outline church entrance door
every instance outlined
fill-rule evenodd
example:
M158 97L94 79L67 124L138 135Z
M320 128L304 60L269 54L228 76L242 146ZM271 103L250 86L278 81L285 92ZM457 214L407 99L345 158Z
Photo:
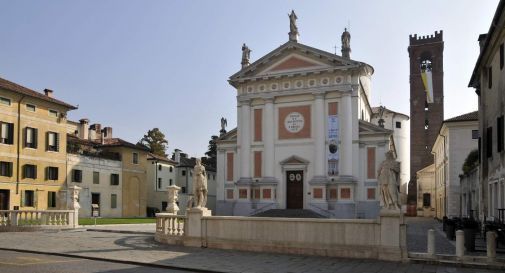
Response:
M303 171L286 171L287 183L287 190L286 192L287 200L286 209L303 209Z

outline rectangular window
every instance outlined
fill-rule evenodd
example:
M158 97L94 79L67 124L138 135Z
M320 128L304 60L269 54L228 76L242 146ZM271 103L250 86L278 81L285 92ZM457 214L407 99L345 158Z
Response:
M47 151L51 151L58 152L59 150L59 134L54 132L47 132L46 141L46 149Z
M56 192L48 191L48 200L47 198L48 202L47 207L50 208L56 208Z
M376 189L374 188L367 188L367 200L375 200L376 198Z
M48 114L49 112L49 116L54 117L58 117L58 111L50 109L49 108Z
M0 122L0 143L12 145L13 144L14 134L14 124L12 123Z
M341 188L340 191L340 199L343 200L350 200L351 198L351 189L349 188Z
M504 52L504 45L503 42L500 46L500 69L503 69L504 65L504 57L505 59Z
M316 199L322 199L323 197L323 190L320 188L314 188L313 191L313 198Z
M24 141L25 147L30 148L37 148L37 139L38 131L36 128L26 127L25 130L25 136Z
M94 171L93 174L93 184L99 184L100 178L100 173L96 171Z
M254 109L254 141L262 141L262 109Z
M226 181L233 181L234 171L233 173L234 164L233 159L234 161L234 154L232 153L227 153L227 159L226 157L227 162L226 167Z
M329 192L329 199L332 200L336 200L337 198L337 189L330 189Z
M493 157L492 156L492 127L489 127L488 126L486 134L487 132L486 138L487 136L486 143L486 154L487 158Z
M271 189L263 189L262 193L263 197L263 199L271 199Z
M254 154L254 177L262 177L262 152L260 151L255 151Z
M396 128L401 128L401 123L402 122L398 121L396 123Z
M173 172L173 167L171 165L169 168L169 172L173 173L171 172Z
M368 179L372 179L376 178L375 167L376 161L375 163L376 148L374 147L368 147L367 150L367 177Z
M158 170L161 171L162 171L162 166L160 163L158 166Z
M46 180L58 180L58 167L46 167Z
M181 173L182 176L186 176L186 171L184 170L182 170Z
M23 178L37 179L37 167L36 165L26 164L23 167Z
M479 130L472 130L472 139L479 139Z
M162 178L158 178L158 189L161 189L162 187Z
M232 189L227 189L226 192L226 198L229 199L234 199L234 190Z
M181 193L186 193L186 187L182 186L184 187L181 187Z
M82 182L82 170L79 170L76 169L72 170L72 182L80 182L78 183Z
M497 117L497 151L499 152L503 151L504 147L504 117L503 115L499 117Z
M34 207L35 199L35 192L32 190L25 190L24 193L23 201L22 202L25 207Z
M337 115L338 113L338 107L337 102L332 102L328 103L328 115L330 116Z
M0 97L0 104L6 105L9 106L11 105L11 100L7 98L3 97Z
M113 209L117 208L117 194L111 194L111 209Z
M26 110L31 112L35 112L36 110L36 106L31 104L26 104Z
M133 153L132 156L132 163L135 164L139 164L138 153Z
M488 88L491 89L492 87L492 66L488 67Z
M431 205L431 197L430 193L424 193L423 196L423 207L430 207Z
M1 161L0 164L0 176L11 177L12 177L12 162L7 162Z
M168 202L164 201L162 201L162 211L166 211L167 205L168 207Z
M239 189L239 199L247 199L247 191L249 190L245 189Z
M111 179L110 184L113 185L119 185L119 174L111 174L111 178L110 176Z
M260 199L260 190L261 189L257 188L252 192L254 192L253 199Z
M169 179L169 185L173 185L173 180L171 179Z

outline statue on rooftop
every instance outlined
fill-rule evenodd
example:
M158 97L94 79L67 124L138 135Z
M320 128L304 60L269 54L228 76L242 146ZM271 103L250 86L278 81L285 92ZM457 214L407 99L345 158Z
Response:
M296 24L296 20L298 19L294 11L295 10L292 10L290 15L289 13L288 16L290 21L290 25L289 40L297 42L299 34L298 29Z

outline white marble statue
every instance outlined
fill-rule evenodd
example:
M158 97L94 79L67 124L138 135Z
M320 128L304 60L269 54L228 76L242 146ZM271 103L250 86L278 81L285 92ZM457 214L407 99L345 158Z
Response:
M180 189L181 188L175 185L171 185L167 187L168 203L167 202L166 212L168 213L177 214L179 210L179 208L177 204L178 198L178 193Z
M80 209L79 198L79 193L81 189L80 187L76 186L71 186L70 188L69 186L70 194L70 209L74 210L78 210Z
M394 209L392 210L400 209L398 188L399 182L400 163L394 159L393 151L388 151L386 154L386 158L381 164L378 171L378 180L380 188L380 192L381 198L380 203L381 207L388 209Z
M201 159L196 159L196 164L194 168L193 175L193 197L194 207L205 207L207 200L207 174L205 168L201 163Z

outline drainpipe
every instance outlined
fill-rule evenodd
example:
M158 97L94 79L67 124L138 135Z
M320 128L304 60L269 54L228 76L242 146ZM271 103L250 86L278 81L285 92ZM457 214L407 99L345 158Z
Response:
M17 153L16 162L17 160L16 167L16 195L20 194L19 193L20 166L19 167L20 161L20 148L21 142L20 144L21 139L20 134L21 136L21 117L20 113L21 103L24 99L27 96L23 95L18 102L18 115L17 124L18 122L17 131Z
M439 136L443 137L443 172L444 190L444 216L447 216L447 190L446 171L445 163L446 159L446 136L439 134Z

